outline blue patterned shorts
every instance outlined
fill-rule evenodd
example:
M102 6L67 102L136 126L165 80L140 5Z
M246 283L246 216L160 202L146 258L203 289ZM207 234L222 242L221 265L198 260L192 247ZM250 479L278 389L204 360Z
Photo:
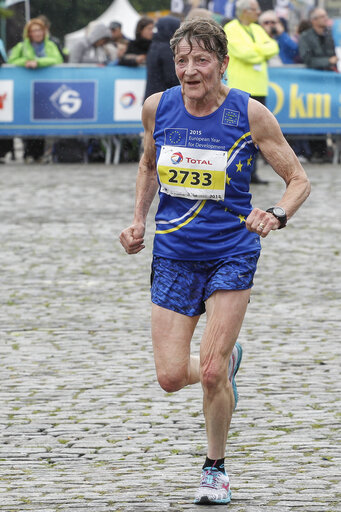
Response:
M196 316L205 312L205 301L217 290L244 290L252 287L258 259L260 252L255 253L208 261L207 262L175 260L154 256L152 264L151 283L151 298L153 303L167 309L189 316Z

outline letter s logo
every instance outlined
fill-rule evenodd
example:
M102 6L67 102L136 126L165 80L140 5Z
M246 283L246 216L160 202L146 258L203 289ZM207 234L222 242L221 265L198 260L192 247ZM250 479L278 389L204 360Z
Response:
M82 100L78 92L74 90L68 89L61 94L58 101L60 110L66 115L71 115L77 112L81 108L82 104Z

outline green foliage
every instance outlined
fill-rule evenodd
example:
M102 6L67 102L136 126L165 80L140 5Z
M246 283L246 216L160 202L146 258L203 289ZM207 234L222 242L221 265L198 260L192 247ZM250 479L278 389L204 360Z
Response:
M31 18L44 14L51 22L51 33L55 36L63 39L64 35L82 28L92 21L97 18L112 4L113 0L55 0L47 2L46 0L31 0ZM141 14L152 11L158 10L169 9L170 5L170 0L131 0L132 6Z
M51 33L59 38L63 38L65 34L75 31L87 25L88 23L97 18L111 5L112 0L56 0L48 2L45 0L31 0L31 18L44 14L51 21Z
M131 4L138 12L142 14L144 13L161 10L166 10L170 9L170 0L130 0Z
M12 10L1 7L0 8L0 18L8 18L12 17L14 13L13 12Z

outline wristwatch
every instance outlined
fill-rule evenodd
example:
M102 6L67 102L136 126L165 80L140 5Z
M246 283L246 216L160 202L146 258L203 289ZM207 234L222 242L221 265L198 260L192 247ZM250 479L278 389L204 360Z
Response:
M285 227L287 223L287 216L285 210L281 207L277 206L273 206L265 211L270 213L280 221L280 225L278 229L281 229Z

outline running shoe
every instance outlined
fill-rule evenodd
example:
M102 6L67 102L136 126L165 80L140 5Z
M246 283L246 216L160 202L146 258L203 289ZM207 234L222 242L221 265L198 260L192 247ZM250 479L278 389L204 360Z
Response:
M231 355L229 363L228 376L229 379L232 384L233 391L234 395L235 404L234 409L236 409L238 401L238 394L236 382L235 378L237 373L239 369L242 358L242 353L243 353L241 345L237 342L236 342Z
M203 469L200 485L195 495L194 503L199 505L204 504L202 505L226 504L231 501L231 493L229 483L229 478L227 474L220 471L214 467L208 467Z

